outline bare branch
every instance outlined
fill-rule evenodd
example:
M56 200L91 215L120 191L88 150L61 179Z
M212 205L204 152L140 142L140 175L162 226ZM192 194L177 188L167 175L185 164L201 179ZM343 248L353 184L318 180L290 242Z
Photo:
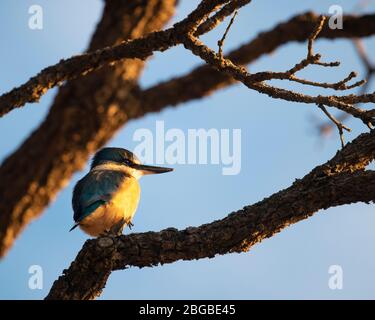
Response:
M353 40L356 50L360 59L366 70L366 74L365 77L367 80L361 88L357 96L364 96L367 91L370 82L375 73L375 67L368 57L363 41L357 38ZM330 132L332 128L331 122L327 123L323 123L319 124L318 129L321 134ZM345 113L343 113L338 117L341 122L347 119L349 115ZM371 94L372 98L375 95ZM348 88L351 86L347 87Z
M351 72L347 77L342 80L335 83L328 83L312 81L298 78L295 74L310 65L319 65L325 67L335 67L340 65L340 61L330 62L328 63L320 61L322 55L318 54L313 54L313 43L314 41L322 30L326 20L326 16L320 16L320 19L316 27L313 32L308 39L308 49L307 56L308 57L297 63L290 69L285 72L259 72L251 75L252 79L257 79L257 81L272 80L272 79L287 80L299 83L301 84L314 86L328 89L341 90L348 90L356 87L361 86L366 83L366 80L361 80L351 85L347 85L348 82L357 76L356 72ZM219 57L221 55L219 49Z
M198 99L210 94L214 91L234 83L235 81L230 75L224 74L213 69L206 65L204 65L195 69L186 75L163 82L151 88L146 89L140 94L144 108L144 112L155 112L160 110L169 105L177 105L193 99ZM295 17L283 23L278 24L277 26L269 31L260 33L258 37L248 43L233 51L228 55L228 59L239 65L244 65L254 61L263 55L272 52L282 45L292 41L302 41L307 40L312 31L314 26L319 20L319 16L312 13L306 13ZM351 37L359 32L364 36L369 32L371 27L375 27L375 15L360 17L344 16L345 30L333 30L329 28L324 28L319 36L329 39L334 39L344 37Z
M223 57L222 48L224 44L224 42L230 29L233 24L234 20L238 13L238 11L235 11L224 33L222 37L218 42L218 53L220 58L222 59Z
M218 55L212 50L206 46L198 39L190 34L189 33L184 41L184 46L195 54L203 59L203 60L219 70L231 76L235 79L241 82L249 88L277 99L281 99L289 101L319 104L323 104L327 106L334 107L346 112L357 118L361 119L364 124L371 128L375 121L373 114L374 110L365 111L352 105L345 100L348 98L355 98L362 99L366 97L357 97L353 95L340 97L336 96L311 96L271 86L265 84L261 81L273 79L280 79L284 77L290 77L290 75L285 73L262 72L251 74L244 68L234 64L230 59L224 59Z
M112 238L108 237L91 240L87 240L83 247L73 262L54 283L46 299L51 300L89 300L94 299L100 295L112 271L125 269L130 266L149 267L171 263L180 260L193 260L212 257L229 253L248 251L254 245L276 234L288 226L311 216L320 209L357 202L373 202L375 198L375 189L372 183L375 178L375 171L367 171L353 174L344 173L336 176L323 178L319 180L311 181L308 190L300 185L294 185L260 202L242 209L229 215L225 218L199 227L192 227L179 231L173 228L166 229L159 232L150 232Z
M0 117L4 115L15 108L20 107L29 102L36 102L50 89L61 84L65 81L73 79L99 69L106 65L125 59L139 59L144 60L156 51L163 51L182 42L180 39L182 35L188 32L194 32L198 27L209 15L213 11L229 0L203 0L193 12L189 14L187 18L177 23L171 28L164 31L153 32L141 38L124 41L120 44L73 57L65 60L61 60L58 64L49 67L43 70L37 75L21 86L10 91L0 96Z
M0 96L0 116L4 115L15 108L20 107L29 102L38 102L41 96L54 86L61 85L64 81L78 77L99 69L105 65L112 64L126 58L132 59L136 58L141 59L145 59L155 51L163 51L182 42L180 36L189 31L195 31L201 22L205 20L209 14L220 6L229 0L218 0L212 1L204 0L193 13L173 27L164 31L155 32L142 38L131 41L125 41L118 45L97 50L97 51L73 57L66 60L62 60L57 64L43 70L36 76L32 78L23 85L10 91ZM230 10L224 10L220 16L224 17L231 10L235 8L250 2L251 1L239 1L238 6L236 1L231 1L235 4L228 3ZM212 23L207 24L213 27L216 24ZM210 27L204 27L209 31ZM317 62L323 65L324 63Z
M111 272L133 266L143 267L174 262L178 260L189 260L205 258L211 258L218 254L247 251L255 244L279 232L287 226L309 217L319 210L331 207L360 201L368 203L375 200L375 188L372 182L375 178L375 171L361 171L375 156L375 132L362 135L346 146L329 161L323 165L317 167L303 178L298 180L291 186L257 203L230 214L226 218L198 227L190 227L181 231L171 228L158 232L150 232L112 238L106 237L87 241L73 263L54 283L46 299L93 299L100 295ZM361 150L360 154L353 153L356 150ZM367 159L362 158L365 153Z
M339 132L342 149L344 147L345 143L344 144L343 131L344 129L349 132L351 131L351 129L342 124L342 123L329 113L326 108L322 105L321 104L317 106L327 115L327 116L337 127Z

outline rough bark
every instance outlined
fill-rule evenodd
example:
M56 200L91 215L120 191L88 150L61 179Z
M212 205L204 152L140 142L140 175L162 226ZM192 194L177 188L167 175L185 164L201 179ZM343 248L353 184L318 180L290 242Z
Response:
M0 233L0 257L5 254L17 236L30 220L37 217L58 191L64 186L75 171L83 167L89 155L105 143L136 110L137 105L130 103L124 108L118 104L119 98L123 101L132 99L132 92L137 86L137 80L145 64L140 60L127 60L112 66L106 67L81 79L74 80L61 87L47 117L36 131L22 144L18 150L5 160L0 169ZM107 1L102 18L92 39L89 49L91 51L129 39L139 38L145 34L162 28L174 12L176 0L139 0L131 1L113 0Z
M301 179L297 179L289 188L280 191L268 198L230 214L223 219L197 227L192 227L179 231L173 228L166 229L159 232L149 232L116 237L103 237L87 241L72 264L54 283L46 299L93 299L100 295L111 272L115 270L124 269L130 266L149 267L181 260L189 260L205 258L211 258L218 254L247 251L255 244L279 232L286 227L311 216L318 210L361 201L367 203L375 201L375 188L373 182L375 178L375 171L364 171L365 167L375 158L375 130L370 133L363 134L345 147L326 163L313 169L310 173Z

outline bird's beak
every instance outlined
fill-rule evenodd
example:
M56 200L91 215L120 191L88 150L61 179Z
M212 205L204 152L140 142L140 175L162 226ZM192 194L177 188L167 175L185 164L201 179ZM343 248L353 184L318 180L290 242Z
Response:
M145 165L139 164L133 164L132 167L137 170L142 171L142 172L144 175L153 174L157 174L164 173L168 172L173 171L173 168L162 167Z

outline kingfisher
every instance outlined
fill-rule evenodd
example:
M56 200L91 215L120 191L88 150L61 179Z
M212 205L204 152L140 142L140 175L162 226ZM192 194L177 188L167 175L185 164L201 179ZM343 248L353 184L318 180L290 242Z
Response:
M72 205L74 213L74 219L75 223L69 231L71 231L78 226L86 233L91 236L96 237L103 235L116 235L121 234L125 225L132 227L132 219L136 211L140 197L140 188L138 180L144 175L165 173L174 170L171 168L143 165L137 157L130 151L122 148L107 147L98 151L93 158L90 170L82 179L78 181L73 190Z

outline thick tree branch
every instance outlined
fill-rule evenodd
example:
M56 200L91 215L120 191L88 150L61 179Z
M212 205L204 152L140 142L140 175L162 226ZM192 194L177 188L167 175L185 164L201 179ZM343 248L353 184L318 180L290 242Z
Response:
M286 227L309 217L319 210L345 204L360 202L375 202L374 171L363 171L364 167L375 157L375 131L360 136L337 153L335 157L323 165L317 167L303 178L295 181L293 185L257 203L230 214L226 218L198 227L192 227L179 231L173 228L166 229L159 232L150 232L112 238L106 237L86 241L82 249L68 269L54 283L46 299L93 299L100 295L111 272L133 266L143 267L175 262L179 260L189 260L205 258L211 258L218 254L247 251L255 244L279 232ZM359 154L355 154L355 150L360 150Z
M72 81L61 88L48 116L38 129L11 155L5 160L0 168L0 196L3 200L0 204L0 256L4 255L23 228L34 219L40 215L42 211L71 177L73 173L83 167L90 154L107 142L119 128L129 120L142 116L149 112L157 112L168 106L177 105L193 99L199 99L221 88L235 83L233 78L217 71L206 65L197 68L188 74L162 83L142 91L137 88L135 81L142 67L142 62L135 60L129 60L90 74L78 81ZM161 27L173 10L173 1L149 1L149 6L143 12L145 17L134 16L122 1L113 1L111 6L107 5L107 9L90 46L90 51L130 38L134 38ZM306 41L320 17L312 13L306 13L295 17L286 22L258 35L255 39L226 56L237 64L245 65L291 41ZM375 34L375 15L345 16L343 30L324 28L318 37L330 39L357 37L364 37ZM145 20L149 23L147 29L141 29ZM23 171L22 176L18 175L21 167ZM139 19L139 24L133 25ZM85 125L81 125L84 118Z

